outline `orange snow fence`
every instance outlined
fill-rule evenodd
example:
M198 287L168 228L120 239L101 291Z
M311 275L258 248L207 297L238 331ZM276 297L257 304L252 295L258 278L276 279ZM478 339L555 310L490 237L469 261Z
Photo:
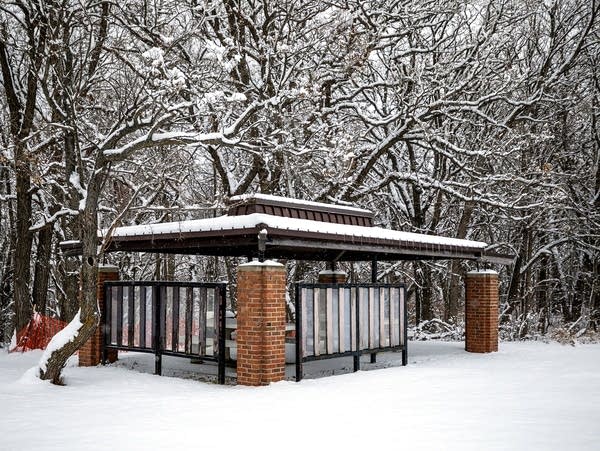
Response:
M24 352L36 349L45 349L53 336L65 327L67 323L51 317L45 316L35 312L30 322L17 333L17 339L15 348L9 350L9 352Z

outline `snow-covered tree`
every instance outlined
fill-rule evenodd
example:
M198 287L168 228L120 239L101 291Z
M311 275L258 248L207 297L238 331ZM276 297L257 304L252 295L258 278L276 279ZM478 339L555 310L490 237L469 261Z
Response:
M331 1L207 0L44 1L10 0L0 3L0 116L4 125L0 131L0 322L5 336L28 321L34 305L70 320L78 311L71 341L64 340L42 365L42 377L58 381L65 359L85 341L99 322L95 296L99 229L108 240L113 226L215 215L229 196L256 191L315 200L357 203L375 211L380 224L411 231L485 240L516 254L515 265L501 272L504 293L502 318L515 336L524 336L533 325L543 332L557 315L578 330L598 327L599 197L598 65L599 53L597 0L569 0L561 2L469 1ZM469 266L464 263L402 262L381 267L381 277L408 280L417 322L439 316L448 321L460 321L461 275ZM225 273L233 281L231 260L122 255L120 262L138 275L171 277L192 272L179 263L190 262L209 278ZM82 262L65 259L57 250L58 241L78 238L83 244ZM308 268L299 266L292 271L299 276Z

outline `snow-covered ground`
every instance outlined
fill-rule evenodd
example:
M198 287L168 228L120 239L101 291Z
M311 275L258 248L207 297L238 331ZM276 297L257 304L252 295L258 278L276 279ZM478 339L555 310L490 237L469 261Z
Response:
M190 380L141 373L148 363L138 355L124 355L119 365L94 368L69 367L64 371L66 386L54 386L33 379L24 373L39 360L41 353L9 354L0 351L0 450L109 450L191 449L214 450L244 449L253 450L376 450L417 449L444 450L600 450L600 345L565 346L535 342L501 343L500 352L486 355L466 354L460 342L413 342L410 346L410 365L302 381L298 383L287 381L260 388L221 386ZM381 356L379 366L399 364L400 353ZM324 371L323 362L307 367L307 373ZM349 361L340 365L350 367Z

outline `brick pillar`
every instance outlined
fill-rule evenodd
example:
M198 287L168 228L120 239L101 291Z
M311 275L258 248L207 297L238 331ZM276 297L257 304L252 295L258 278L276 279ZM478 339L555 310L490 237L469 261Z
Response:
M484 353L498 351L498 313L499 305L498 282L498 273L490 270L484 271L474 271L467 273L466 278L465 318L466 324L466 331L465 348L467 352Z
M342 284L346 282L346 278L347 276L345 272L341 271L324 270L319 272L318 277L318 283L333 283Z
M237 381L239 385L259 386L282 380L285 376L285 330L286 310L285 303L286 281L286 271L283 265L273 262L251 262L238 266L237 295L238 299L237 304L238 311L237 322Z
M87 342L79 349L79 366L96 366L101 363L102 352L103 332L103 326L106 320L101 316L100 326L96 330ZM119 280L119 269L114 266L105 265L99 267L98 271L97 292L97 296L99 308L102 316L104 302L104 282L107 281ZM113 362L117 360L117 350L109 350L107 354L107 358L109 362Z

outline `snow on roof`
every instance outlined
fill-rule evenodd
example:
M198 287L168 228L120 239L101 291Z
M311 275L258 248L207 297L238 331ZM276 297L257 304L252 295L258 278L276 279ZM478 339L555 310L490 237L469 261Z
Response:
M115 228L110 236L114 237L147 236L155 236L169 234L179 234L197 232L246 229L253 229L261 222L256 220L256 214L241 216L224 216L213 218L162 223L145 225L128 226ZM104 236L107 231L103 231ZM260 215L264 217L269 215Z
M344 205L323 203L298 199L264 194L257 193L255 194L245 194L231 197L229 202L233 203L246 201L251 199L255 199L276 202L281 202L306 207L332 208L333 207L338 210L344 210L351 212L365 214L373 214L370 210Z
M494 270L488 269L484 269L480 270L475 270L467 272L468 275L498 275L498 272Z
M258 213L239 216L224 216L213 218L147 225L120 227L113 230L112 237L141 237L146 236L155 238L159 235L192 233L227 230L237 230L254 229L258 226L274 229L366 238L405 242L422 243L449 246L457 246L478 249L484 249L488 245L483 242L391 230L378 227L369 227L322 222L303 219L289 218Z
M245 263L239 265L238 267L253 267L258 266L265 267L263 266L276 267L284 267L284 265L276 261L272 260L266 260L262 262L261 262L257 260L252 260L252 261Z

